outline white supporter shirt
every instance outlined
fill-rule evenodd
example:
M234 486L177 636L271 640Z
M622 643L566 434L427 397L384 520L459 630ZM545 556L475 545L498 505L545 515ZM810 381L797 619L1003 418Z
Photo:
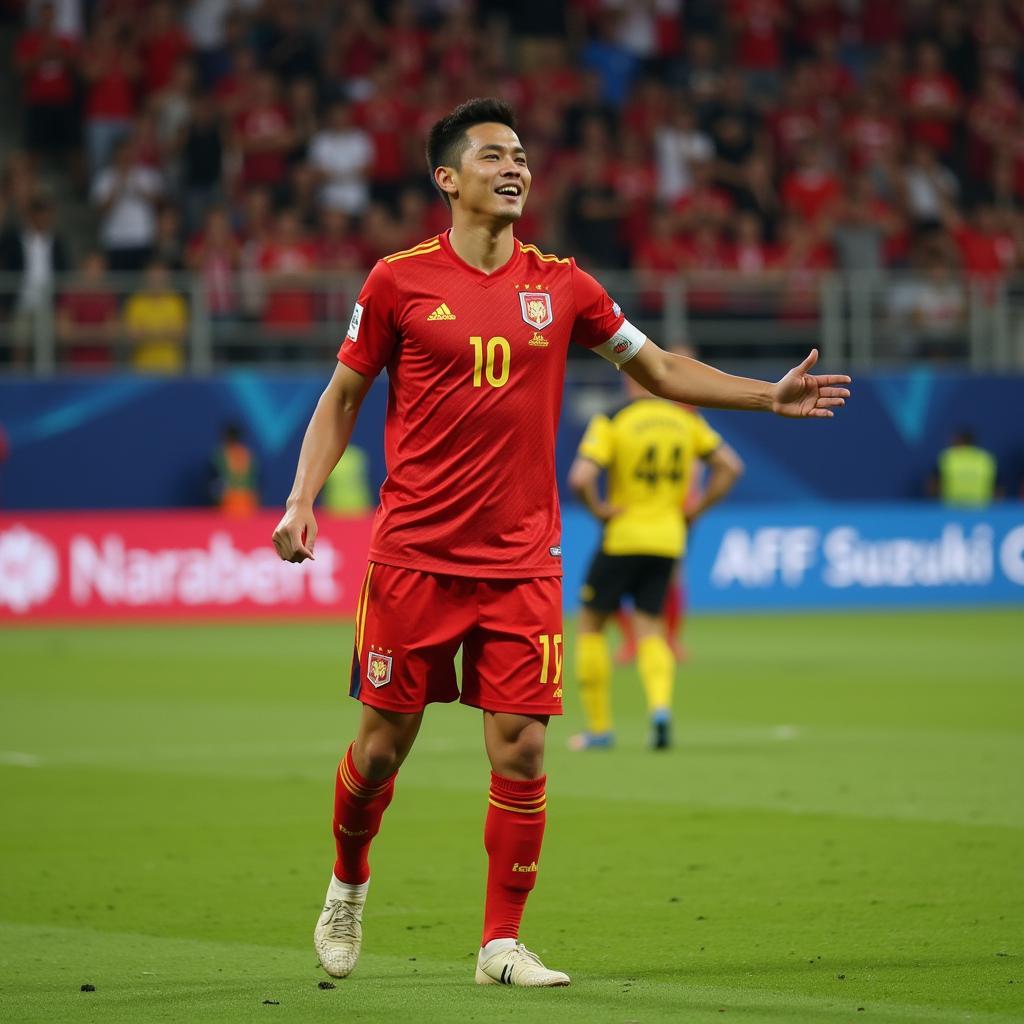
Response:
M682 131L672 128L665 128L657 132L655 139L657 178L657 197L664 201L673 201L687 195L693 188L692 163L713 159L715 150L712 140L699 130Z
M124 175L125 181L117 197L104 216L100 231L100 237L105 247L114 249L139 247L151 245L155 237L156 221L154 201L163 191L162 176L155 170L142 164L128 170ZM101 205L108 201L118 187L121 172L109 167L102 171L94 181L91 198L94 204Z
M906 184L907 204L914 219L921 221L937 221L941 219L944 193L949 200L956 200L959 191L958 182L954 174L943 166L939 165L931 172L915 167L908 168L906 172Z
M22 235L25 259L24 271L19 298L19 305L22 310L34 309L38 307L44 294L52 284L53 280L52 254L53 250L53 236L40 234L30 230Z
M349 214L361 214L369 203L369 191L366 174L374 156L373 143L368 134L357 128L352 128L342 132L322 131L317 133L312 140L309 157L311 164L328 177L321 194L326 207L343 211Z

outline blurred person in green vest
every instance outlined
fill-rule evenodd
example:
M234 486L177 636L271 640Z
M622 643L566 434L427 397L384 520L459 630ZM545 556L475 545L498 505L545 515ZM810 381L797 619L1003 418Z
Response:
M929 483L929 492L943 503L950 506L970 508L982 508L988 506L997 495L997 466L995 457L988 451L976 445L973 433L969 428L961 428L954 433L950 445L940 453L936 469Z
M321 497L321 507L330 514L342 516L354 516L368 513L374 507L369 482L369 462L364 450L354 445L349 445L325 483Z
M223 429L220 444L213 454L211 461L211 494L215 505L226 515L238 518L250 515L260 507L257 485L257 468L255 456L244 442L240 427L234 423L228 423Z

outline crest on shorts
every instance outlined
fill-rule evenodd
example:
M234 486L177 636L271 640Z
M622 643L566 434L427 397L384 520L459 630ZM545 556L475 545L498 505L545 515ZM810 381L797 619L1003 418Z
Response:
M393 660L391 656L376 652L370 652L367 664L367 676L371 684L376 688L380 688L390 682L391 678Z
M549 326L553 321L553 314L550 294L543 292L520 292L519 297L523 320L530 326L539 331Z

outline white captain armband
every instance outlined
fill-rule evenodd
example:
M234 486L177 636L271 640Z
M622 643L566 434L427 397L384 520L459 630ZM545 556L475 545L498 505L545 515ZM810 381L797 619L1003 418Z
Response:
M624 320L622 324L614 335L605 342L595 347L593 351L618 367L620 367L635 357L639 352L646 340L645 334L634 326L628 320Z

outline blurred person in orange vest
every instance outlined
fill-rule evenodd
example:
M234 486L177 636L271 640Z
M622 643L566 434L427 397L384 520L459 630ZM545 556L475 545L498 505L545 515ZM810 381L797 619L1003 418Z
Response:
M250 515L259 508L259 497L256 482L256 459L242 439L241 429L234 423L229 423L223 428L221 444L212 457L212 484L211 489L214 502L225 515L238 518Z

